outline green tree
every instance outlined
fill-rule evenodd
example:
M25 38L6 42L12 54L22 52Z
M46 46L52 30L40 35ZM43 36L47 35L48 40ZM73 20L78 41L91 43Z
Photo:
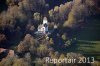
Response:
M52 46L54 43L52 38L51 37L49 41Z
M71 10L71 11L68 16L68 20L66 21L65 22L63 26L71 27L75 27L79 25L77 24L84 22L85 17L88 16L88 11L86 10L88 10L86 6L87 5L81 4L79 3L81 2L76 2L75 0L75 2Z
M40 13L36 12L36 14L35 12L33 16L35 21L40 21L41 15L40 17Z
M71 40L67 40L65 43L65 46L70 46L72 44Z
M52 9L51 10L50 9L48 13L49 13L50 20L54 21L54 10Z
M17 51L21 53L24 52L29 51L30 44L28 43L30 42L25 41L21 41L18 46L17 49Z
M14 66L32 66L28 64L29 63L25 61L24 58L19 58L21 59L16 59L13 65Z
M12 66L12 65L14 61L14 57L6 57L8 58L4 59L0 62L0 66Z
M36 66L43 66L44 61L40 58L36 58L35 63Z
M68 40L66 33L65 33L61 36L64 41L67 40Z
M37 49L37 54L41 57L46 56L48 53L48 47L45 45L41 44Z

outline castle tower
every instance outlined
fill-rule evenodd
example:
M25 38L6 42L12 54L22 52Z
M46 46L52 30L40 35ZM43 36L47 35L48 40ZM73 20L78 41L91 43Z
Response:
M43 20L43 24L40 24L38 27L38 31L45 34L46 33L48 32L48 21L46 17L44 17Z
M46 17L44 17L43 20L43 24L45 29L44 29L46 33L48 30L48 21Z
M43 24L47 24L48 22L47 18L45 16L43 19Z

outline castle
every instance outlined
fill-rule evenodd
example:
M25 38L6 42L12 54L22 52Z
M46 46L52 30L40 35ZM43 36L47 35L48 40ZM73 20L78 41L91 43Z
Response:
M48 21L46 17L43 18L43 23L38 26L38 32L40 33L44 33L44 34L48 32Z

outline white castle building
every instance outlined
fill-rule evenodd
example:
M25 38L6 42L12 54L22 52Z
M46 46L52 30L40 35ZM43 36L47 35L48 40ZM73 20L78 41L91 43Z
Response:
M38 32L40 33L44 33L44 35L47 31L48 33L48 21L46 17L44 17L43 20L43 24L40 24L38 27Z

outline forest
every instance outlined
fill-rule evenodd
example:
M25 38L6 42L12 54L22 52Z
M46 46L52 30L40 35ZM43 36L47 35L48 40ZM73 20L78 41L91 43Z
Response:
M0 0L0 66L100 66L100 20L100 0ZM92 59L90 59L90 62L80 63L46 63L46 57L48 57L52 59L62 59L67 58L71 59L72 58L76 59L76 61L80 61L80 57L84 58L84 57L88 58L89 57L94 57L93 63L92 64ZM45 30L41 31L43 33L39 33L39 25L40 27L40 29L45 28ZM48 22L44 24L43 23L43 22ZM46 28L48 28L47 31L46 30L45 32Z

